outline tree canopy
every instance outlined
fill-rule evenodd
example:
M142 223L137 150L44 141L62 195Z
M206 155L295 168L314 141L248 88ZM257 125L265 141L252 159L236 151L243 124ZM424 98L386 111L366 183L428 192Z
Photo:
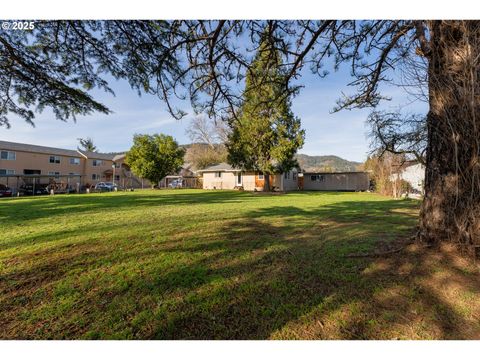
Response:
M81 149L82 149L86 151L94 152L98 150L96 146L95 146L92 138L78 138L77 141L78 139Z
M152 186L156 184L166 176L179 171L183 163L183 159L185 152L184 148L179 147L176 141L171 136L162 134L148 135L135 134L133 141L134 143L130 150L127 152L125 161L136 175L149 180L152 184Z
M299 148L304 144L304 132L301 128L300 120L294 116L290 108L291 102L282 85L282 77L286 76L281 72L281 58L277 50L273 48L266 37L262 42L251 67L251 71L247 75L244 96L244 102L241 107L238 119L231 119L232 131L227 142L228 156L229 161L232 165L248 170L260 171L266 175L266 187L269 187L268 176L275 173L288 171L297 164L294 156Z
M95 112L110 113L110 109L91 96L90 91L95 88L114 93L108 82L109 76L119 79L126 79L134 90L155 95L165 101L170 112L176 119L185 116L185 111L174 106L174 99L189 99L195 111L220 119L235 117L244 100L242 86L247 74L251 71L254 56L259 50L261 39L266 37L282 59L281 67L284 75L281 80L285 93L295 94L300 86L296 81L303 67L308 66L322 78L329 72L325 65L327 58L332 58L334 69L343 63L350 64L354 81L350 84L358 90L350 96L342 96L337 108L375 106L382 97L378 91L378 83L388 79L387 71L414 53L417 45L425 42L426 23L419 21L334 21L328 20L290 21L286 20L250 21L229 20L219 21L186 20L182 21L40 21L33 31L11 32L0 30L0 123L10 125L8 114L16 114L33 124L36 111L50 108L57 118L63 120Z

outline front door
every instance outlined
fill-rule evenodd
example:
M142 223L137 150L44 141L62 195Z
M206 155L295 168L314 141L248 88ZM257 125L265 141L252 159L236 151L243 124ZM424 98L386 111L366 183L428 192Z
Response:
M242 175L240 172L236 174L236 186L242 186Z

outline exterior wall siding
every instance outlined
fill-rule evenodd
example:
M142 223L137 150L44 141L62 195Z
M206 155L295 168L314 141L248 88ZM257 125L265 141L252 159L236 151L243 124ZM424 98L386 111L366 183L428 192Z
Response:
M228 171L221 171L222 177L215 177L216 172L203 172L203 189L234 189L237 185L237 176L238 172ZM290 175L287 179L284 179L284 174L278 174L270 175L271 186L279 189L283 191L298 190L298 174L294 177L291 172ZM251 191L263 191L264 180L258 180L258 174L254 172L242 172L242 186L244 190Z
M341 191L366 191L369 187L369 181L368 174L359 172L360 173L304 173L303 180L303 189L306 190ZM321 176L320 180L312 180L312 176Z
M287 172L285 177L285 174L283 174L283 185L282 190L287 191L298 190L298 173L294 170Z
M235 185L235 177L233 172L221 172L221 177L215 177L215 172L205 172L203 175L203 189L234 189Z
M113 161L111 160L88 158L86 160L85 179L85 183L90 185L94 185L100 182L112 182L112 167ZM100 160L102 161L101 165L97 166L93 166L94 160ZM93 174L100 176L94 180L92 177ZM115 169L116 173L119 172L120 169ZM107 172L107 174L104 173Z
M51 154L60 158L60 163L49 163L50 155L41 153L37 153L18 151L14 151L16 155L16 160L0 160L0 169L14 170L16 175L23 175L25 170L40 170L42 175L47 175L51 172L58 172L62 175L67 175L71 173L78 174L82 174L84 166L85 158L80 155L76 156L67 156ZM70 164L70 158L75 158L73 157L81 159L79 165Z

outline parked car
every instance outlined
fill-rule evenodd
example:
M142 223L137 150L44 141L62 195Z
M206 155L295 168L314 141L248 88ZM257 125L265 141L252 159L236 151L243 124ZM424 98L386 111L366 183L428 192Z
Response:
M3 184L0 184L0 197L11 197L12 195L12 190L7 186Z
M183 187L183 183L182 179L176 179L174 180L170 183L169 183L168 187L173 189L176 188L181 188Z
M47 188L48 185L36 184L34 188L33 184L29 184L23 186L19 188L20 195L24 196L41 195L47 195L50 193L49 192Z
M100 182L96 184L95 188L96 190L105 191L115 191L117 188L117 184L110 182Z

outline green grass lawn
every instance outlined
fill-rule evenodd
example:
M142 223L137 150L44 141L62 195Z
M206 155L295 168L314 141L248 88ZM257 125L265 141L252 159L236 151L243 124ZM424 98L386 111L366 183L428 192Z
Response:
M161 190L11 199L0 200L0 338L49 339L209 339L438 338L478 338L480 333L479 277L478 266L459 257L452 249L423 249L417 245L409 245L405 251L382 257L353 257L347 256L395 249L411 236L417 221L419 202L411 200L396 200L369 193L336 193L306 192L272 195L227 191Z

